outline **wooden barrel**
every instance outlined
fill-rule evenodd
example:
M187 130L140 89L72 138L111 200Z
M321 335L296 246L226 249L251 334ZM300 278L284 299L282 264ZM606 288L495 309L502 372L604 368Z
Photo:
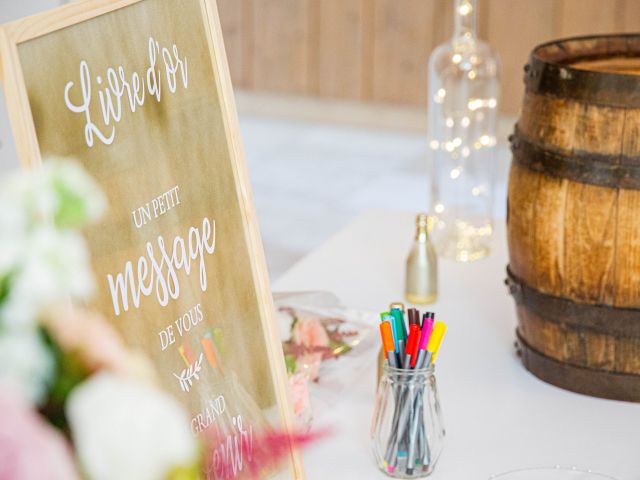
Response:
M513 155L508 194L508 238L510 258L507 281L517 305L519 351L526 368L543 380L569 390L600 397L640 402L640 34L573 38L541 45L534 50L525 69L526 92L522 112L511 141Z

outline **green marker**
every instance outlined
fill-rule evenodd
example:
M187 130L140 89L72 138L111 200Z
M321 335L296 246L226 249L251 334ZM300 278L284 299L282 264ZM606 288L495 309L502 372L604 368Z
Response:
M407 336L407 332L403 313L399 309L395 308L391 310L391 315L393 318L395 326L395 332L397 332L397 345L401 366L403 369L404 367L403 363L405 358Z

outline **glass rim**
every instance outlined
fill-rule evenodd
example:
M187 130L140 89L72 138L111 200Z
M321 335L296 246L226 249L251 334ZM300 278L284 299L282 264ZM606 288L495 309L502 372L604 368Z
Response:
M427 374L431 374L435 372L435 365L431 364L425 367L418 369L409 369L392 367L387 363L383 363L383 371L386 373L390 373L396 375L415 376Z
M538 467L533 467L518 469L489 476L489 480L507 478L511 475L520 473L533 472L574 472L582 474L587 474L599 479L606 480L617 480L616 478L611 476L590 470L586 470L575 467L568 467L558 465L554 466Z

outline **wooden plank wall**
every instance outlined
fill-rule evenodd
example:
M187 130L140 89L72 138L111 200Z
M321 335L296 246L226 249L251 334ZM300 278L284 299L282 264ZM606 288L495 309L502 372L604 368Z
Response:
M451 36L453 0L217 0L234 84L236 88L259 91L418 106L426 105L427 60L431 50ZM640 30L640 0L479 0L479 36L491 43L501 54L503 62L502 110L509 113L517 113L522 97L522 68L532 47L544 41L565 36L593 33Z

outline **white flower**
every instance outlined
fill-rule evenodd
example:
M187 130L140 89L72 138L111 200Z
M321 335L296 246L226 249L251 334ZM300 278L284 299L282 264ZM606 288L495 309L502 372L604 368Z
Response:
M25 251L25 241L28 223L26 212L15 198L10 195L7 189L3 186L0 190L0 232L0 278L11 272L19 263Z
M15 209L19 209L27 221L25 227L29 227L34 221L41 221L52 218L55 211L59 205L59 199L58 199L49 175L45 175L41 169L35 169L31 170L16 172L4 179L2 187L3 193L3 200L11 202Z
M38 314L49 305L67 298L82 300L89 298L95 287L87 249L83 239L79 233L69 230L60 231L48 226L35 227L26 239L24 247L26 251L22 260L13 273L8 296L0 307L0 322L10 328L19 328L30 327L36 324Z
M67 403L66 412L79 458L90 480L163 480L173 468L180 466L191 466L198 458L198 445L189 428L189 419L186 412L171 396L149 385L111 374L101 373L94 376L72 391Z
M278 330L279 337L281 342L287 342L291 337L292 333L292 329L293 319L290 314L285 311L278 310L277 308L276 313L276 322Z
M62 228L66 227L77 228L99 219L106 209L106 199L99 186L83 169L78 163L55 157L47 157L40 168L12 174L3 180L0 197L3 210L12 210L25 218L23 229L36 224L53 223ZM1 216L10 212L3 212Z
M105 198L98 186L78 164L56 158L49 158L44 161L41 168L9 175L0 188L0 295L4 296L0 308L0 326L11 328L32 328L43 309L54 303L68 299L87 300L95 290L88 252L83 238L74 230L99 217L106 208Z
M5 331L0 335L0 381L7 382L17 385L34 403L39 404L43 400L54 373L54 361L51 353L36 330Z
M106 199L98 185L78 163L56 157L49 157L44 160L42 170L44 181L54 189L57 200L58 214L64 216L66 220L70 220L69 212L73 213L73 220L80 226L85 223L93 222L102 216L106 209Z

